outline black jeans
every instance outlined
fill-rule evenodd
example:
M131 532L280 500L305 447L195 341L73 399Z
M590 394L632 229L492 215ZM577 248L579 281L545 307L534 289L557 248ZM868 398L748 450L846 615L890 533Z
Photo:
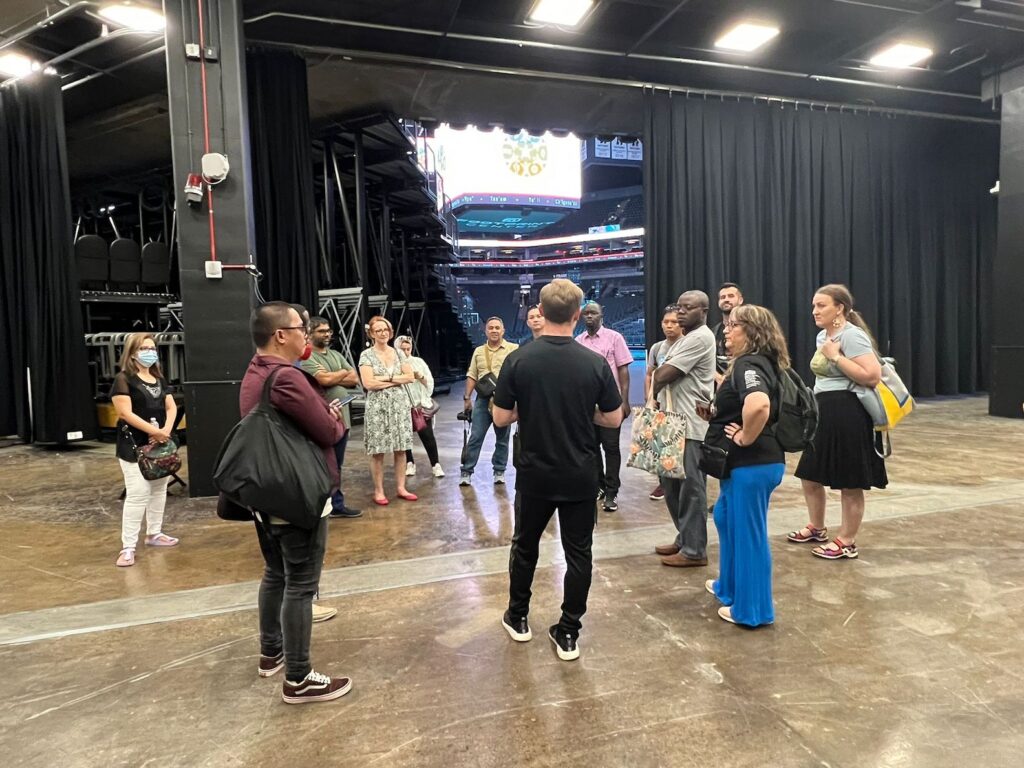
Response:
M432 425L432 419L427 419L427 425L424 429L417 433L427 453L431 467L439 462L438 449L436 439L433 432ZM411 449L406 451L406 461L414 463L413 453Z
M539 553L540 538L556 509L558 513L561 541L567 564L563 585L562 613L558 628L576 638L582 626L580 619L586 611L589 591L592 579L592 540L595 518L595 502L593 498L570 502L556 501L517 493L515 509L515 527L510 554L510 590L509 611L513 619L528 616L532 593L531 589Z
M272 656L284 650L287 679L294 682L302 680L312 669L309 657L312 625L312 602L318 588L326 546L328 521L325 516L311 531L290 524L280 525L255 522L259 543L266 565L259 591L260 648L263 655Z
M595 435L599 444L596 459L596 469L599 488L604 491L607 496L615 497L621 486L620 476L621 460L620 437L621 427L611 428L594 425ZM604 453L604 461L602 462L602 449Z
M339 442L335 444L334 450L339 472L339 489L332 494L332 507L336 512L345 509L345 501L344 492L340 483L342 471L350 430L346 430L345 434Z

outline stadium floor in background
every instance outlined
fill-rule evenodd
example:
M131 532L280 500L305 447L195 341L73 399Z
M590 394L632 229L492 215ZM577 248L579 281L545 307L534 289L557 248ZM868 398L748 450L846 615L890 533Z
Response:
M825 563L781 537L807 520L792 462L769 515L775 570L776 625L751 632L721 622L703 586L718 557L712 525L709 569L672 569L661 566L652 548L672 537L663 503L648 500L652 477L624 469L620 512L601 515L595 542L595 574L578 663L560 663L542 634L557 618L563 563L554 522L545 537L531 617L535 638L531 644L513 644L499 626L507 590L507 547L512 531L512 486L492 486L489 437L471 489L457 487L461 434L452 397L446 399L437 426L447 478L431 479L418 441L419 475L409 482L421 501L371 509L367 463L356 429L345 476L350 503L367 511L361 520L332 520L321 598L341 615L314 629L313 658L318 670L353 675L354 691L336 703L294 709L280 702L279 682L256 677L256 584L262 565L251 527L216 520L211 500L170 497L165 528L183 539L178 549L141 551L135 567L118 570L120 474L110 445L93 444L59 452L18 446L0 450L0 647L9 694L0 705L0 744L17 766L121 764L175 766L275 765L283 749L298 762L359 766L498 766L517 758L529 765L654 766L686 761L701 765L954 766L967 754L989 765L1013 765L1024 745L1020 716L1024 703L1024 592L1024 523L1019 514L1024 496L1024 422L989 418L981 397L923 402L896 435L889 490L870 493L859 561ZM828 522L839 522L833 497Z

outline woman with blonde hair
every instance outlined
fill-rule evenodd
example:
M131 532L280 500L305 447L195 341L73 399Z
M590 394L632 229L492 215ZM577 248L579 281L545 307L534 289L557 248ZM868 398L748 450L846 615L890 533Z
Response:
M178 539L163 533L162 528L169 477L151 481L144 478L138 466L138 449L150 442L165 443L170 439L177 413L176 405L172 396L168 394L161 370L154 335L147 333L134 333L128 337L119 364L120 369L110 390L111 401L118 415L116 452L124 478L126 492L122 515L122 548L116 561L117 567L129 567L135 564L135 552L143 515L147 521L146 546L173 547L179 543Z
M403 387L415 381L411 365L399 351L390 346L389 342L393 337L393 328L390 322L382 316L374 316L365 327L373 345L363 351L359 361L360 376L367 394L364 418L364 442L367 454L371 456L371 472L374 484L374 502L381 507L390 503L383 489L384 454L393 454L398 498L415 502L418 497L407 491L405 484L405 451L412 449L412 429L410 400Z
M804 452L795 473L801 480L810 520L802 529L788 533L788 540L795 543L828 542L811 550L813 555L830 560L858 557L856 538L863 518L865 505L864 491L872 487L886 488L887 476L884 461L875 451L871 418L858 399L857 391L875 387L880 380L881 368L874 341L864 320L854 308L854 299L846 285L830 284L817 289L812 299L812 317L820 331L816 340L817 350L809 365L816 378L814 389L819 411L819 422L812 449ZM825 523L826 485L841 492L841 525L838 534L830 541Z
M706 581L705 587L722 602L718 615L727 622L754 627L774 622L772 595L772 564L767 532L767 513L772 492L781 482L785 467L784 453L770 425L779 413L779 378L790 365L788 349L777 319L767 308L749 304L736 306L724 326L725 343L731 359L712 406L697 406L697 413L711 422L704 443L727 451L719 496L714 508L714 520L720 540L719 578Z

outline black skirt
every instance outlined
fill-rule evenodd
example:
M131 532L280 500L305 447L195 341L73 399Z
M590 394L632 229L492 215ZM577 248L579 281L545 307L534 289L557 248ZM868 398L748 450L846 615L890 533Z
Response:
M884 461L874 450L874 430L870 418L854 392L846 391L816 393L819 410L819 422L812 449L804 452L795 471L796 477L816 482L836 490L855 489L885 488L888 482Z

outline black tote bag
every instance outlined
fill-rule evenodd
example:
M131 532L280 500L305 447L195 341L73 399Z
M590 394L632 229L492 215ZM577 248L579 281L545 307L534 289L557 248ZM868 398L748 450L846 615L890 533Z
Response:
M270 404L270 390L279 368L268 376L263 388L260 403L233 428L224 441L215 464L213 482L219 491L235 503L281 519L305 529L312 529L319 521L331 489L331 477L322 452L297 426L293 421Z

